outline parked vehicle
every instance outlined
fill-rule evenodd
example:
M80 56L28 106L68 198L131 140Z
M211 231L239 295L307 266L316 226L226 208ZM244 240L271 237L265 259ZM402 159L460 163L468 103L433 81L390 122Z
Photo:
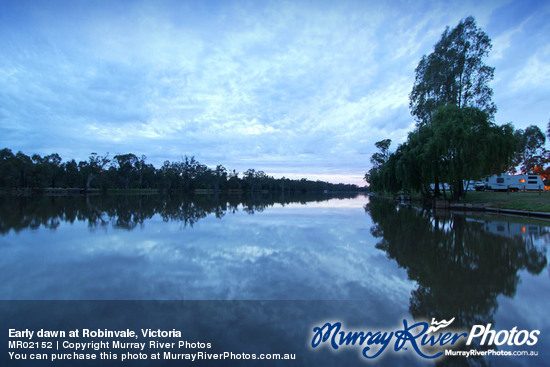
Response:
M476 184L476 190L484 189L486 190L501 191L538 190L545 190L545 186L540 176L536 175L514 175L502 174L500 175L494 175L486 178L482 181Z
M468 181L464 180L463 183L463 189L466 191L471 191L475 190L475 187L476 183L472 180ZM444 191L449 191L451 190L451 186L447 183L440 183L439 185L439 189L441 192ZM435 190L435 184L431 183L433 184L430 184L430 188L432 191Z

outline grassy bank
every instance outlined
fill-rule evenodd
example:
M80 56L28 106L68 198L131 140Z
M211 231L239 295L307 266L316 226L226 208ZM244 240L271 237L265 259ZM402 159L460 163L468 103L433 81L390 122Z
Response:
M544 192L515 192L511 193L503 192L468 192L465 198L460 203L480 205L491 207L505 209L511 209L532 211L545 212L550 212L550 191Z

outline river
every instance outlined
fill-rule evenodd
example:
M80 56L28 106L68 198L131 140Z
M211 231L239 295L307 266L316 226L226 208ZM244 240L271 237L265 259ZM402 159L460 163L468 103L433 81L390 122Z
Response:
M302 355L300 365L317 364L322 361L362 363L361 348L309 347L312 327L338 321L354 330L378 330L403 329L403 321L453 320L454 330L470 330L475 325L491 325L493 330L541 331L535 346L503 344L497 349L538 351L537 357L450 357L438 360L439 364L467 364L528 365L550 363L550 321L547 316L550 305L550 282L547 251L550 240L550 223L517 217L488 215L477 213L433 212L380 199L356 196L255 197L251 198L202 196L98 196L0 198L0 296L4 313L16 319L21 316L21 309L44 310L50 323L61 309L75 316L88 309L88 318L101 319L105 306L127 315L115 321L123 326L152 313L170 315L152 322L171 328L179 322L189 329L188 320L207 319L193 331L204 338L239 315L242 329L249 322L248 336L255 335L259 324L266 326L263 335L249 338L253 348L296 340L291 349ZM377 360L381 364L428 365L433 363L413 352L391 350ZM223 338L223 343L239 348L243 344ZM183 309L188 316L181 320L173 314ZM478 340L475 348L481 351L489 348ZM34 321L42 326L47 321L39 317ZM135 303L148 304L145 311Z

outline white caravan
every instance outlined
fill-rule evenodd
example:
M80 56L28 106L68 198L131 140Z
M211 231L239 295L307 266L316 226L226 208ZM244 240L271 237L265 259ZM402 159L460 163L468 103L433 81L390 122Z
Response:
M529 175L513 175L503 174L501 175L494 175L486 178L482 181L485 189L498 191L505 190L517 191L520 190L545 190L545 186L540 176L535 174Z

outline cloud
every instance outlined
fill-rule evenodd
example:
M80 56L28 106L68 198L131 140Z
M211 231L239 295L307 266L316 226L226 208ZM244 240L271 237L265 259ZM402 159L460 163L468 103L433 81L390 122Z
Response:
M517 88L525 88L549 89L550 81L550 46L538 51L526 61L525 67L519 71L512 85Z
M246 3L238 1L218 3L169 2L117 2L93 4L21 2L11 4L0 28L7 44L0 58L0 143L13 149L39 153L66 152L65 158L85 159L91 151L144 153L156 164L190 155L209 165L221 164L238 169L254 168L289 174L348 176L363 177L375 141L390 137L397 146L413 125L408 109L408 97L414 78L414 69L423 54L430 53L447 24L452 27L463 17L471 14L495 33L492 60L497 68L494 90L499 112L497 119L508 121L521 115L504 106L530 86L534 75L543 77L531 93L533 102L545 88L548 35L546 21L549 8L539 4L536 11L528 11L518 2L498 3L454 2L444 5L434 1L392 4L373 2L299 2ZM530 119L548 112L526 105ZM513 18L511 29L505 22Z

